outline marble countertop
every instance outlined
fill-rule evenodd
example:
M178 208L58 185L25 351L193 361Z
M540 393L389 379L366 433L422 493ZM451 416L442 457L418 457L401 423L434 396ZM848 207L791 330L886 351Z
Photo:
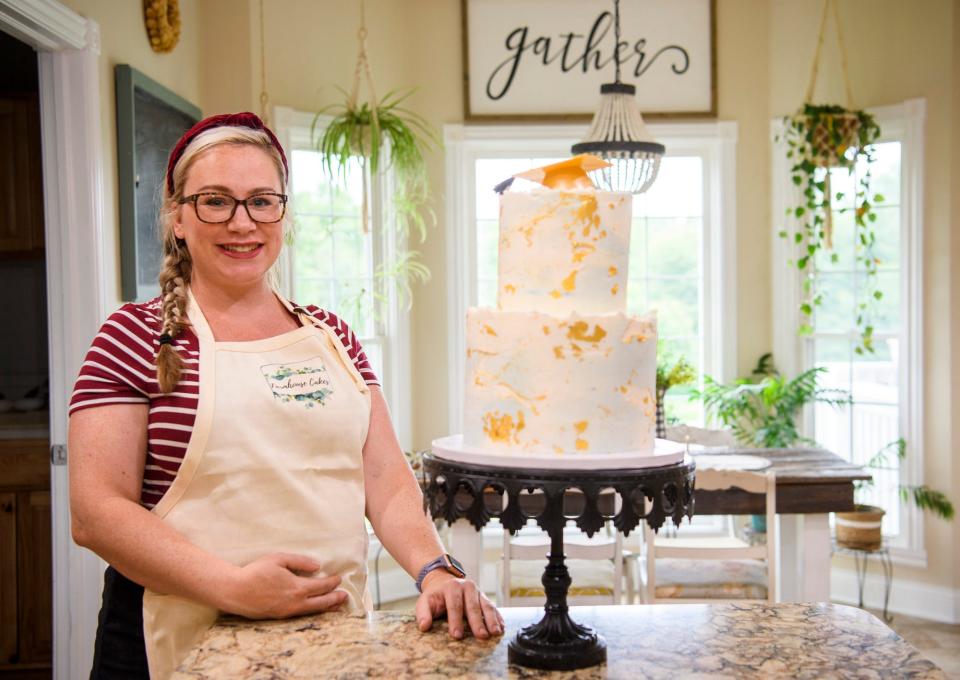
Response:
M771 678L945 678L943 672L874 616L856 608L841 605L792 603L772 604L736 604L573 607L570 614L575 621L593 626L608 641L607 665L567 672L540 671L507 665L507 644L519 628L539 620L541 608L503 608L507 629L505 636L485 641L469 637L459 642L448 637L444 622L436 622L430 632L420 634L410 612L373 612L364 617L336 613L279 621L253 621L225 617L209 631L173 676L178 680L205 678L258 679L355 678L376 677L449 679L454 678L546 677L569 678Z

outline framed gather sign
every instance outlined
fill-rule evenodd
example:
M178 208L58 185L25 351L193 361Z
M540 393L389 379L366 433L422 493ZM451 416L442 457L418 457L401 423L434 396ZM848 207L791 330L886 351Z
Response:
M615 43L614 0L462 0L463 12L466 118L470 120L534 120L589 119L599 104L600 84L615 81ZM715 0L621 0L620 5L620 30L619 53L622 81L636 86L638 104L645 117L716 116Z

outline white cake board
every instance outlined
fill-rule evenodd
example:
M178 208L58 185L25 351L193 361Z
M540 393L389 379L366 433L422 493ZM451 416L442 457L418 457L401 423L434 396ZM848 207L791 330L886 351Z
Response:
M555 453L539 453L508 449L494 450L464 445L462 433L434 440L432 444L432 451L435 456L449 461L498 467L529 468L542 468L560 470L587 470L626 469L661 467L683 462L687 444L660 439L655 439L655 449L651 452L624 452L599 454Z

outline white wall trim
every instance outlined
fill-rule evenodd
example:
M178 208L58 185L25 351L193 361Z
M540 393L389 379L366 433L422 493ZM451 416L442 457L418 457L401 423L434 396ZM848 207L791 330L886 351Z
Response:
M889 608L889 612L950 624L960 624L960 589L957 589L898 578L894 570ZM831 571L831 600L839 603L857 605L858 595L856 574L854 570L834 567ZM864 602L866 607L876 610L882 610L884 595L884 578L876 560L871 560L870 567L866 577L864 591Z
M53 0L0 0L0 28L38 50L47 279L50 371L50 444L67 444L67 405L72 387L87 347L104 317L103 252L103 151L101 128L98 25ZM54 635L53 663L56 680L86 677L91 664L101 583L102 563L96 555L73 544L70 529L69 496L66 466L51 466Z
M32 46L39 50L54 51L65 49L83 49L88 46L87 33L88 27L87 20L55 0L0 0L0 25L3 31Z
M587 125L476 125L451 124L443 126L446 154L446 222L449 226L447 240L448 342L448 432L457 434L462 428L465 339L464 331L467 309L476 298L475 225L474 161L479 158L509 157L521 154L557 156L585 135ZM733 122L654 123L648 126L653 137L665 143L668 155L696 154L704 156L704 260L703 321L712 331L705 345L710 373L724 379L732 378L736 371L736 241L736 220L735 183L737 124Z

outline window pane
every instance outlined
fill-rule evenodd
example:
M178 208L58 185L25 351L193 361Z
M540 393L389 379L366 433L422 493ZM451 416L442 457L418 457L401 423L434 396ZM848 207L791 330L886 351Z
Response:
M847 332L854 326L855 298L855 275L848 273L833 274L829 273L822 273L817 278L816 293L822 296L822 301L815 311L816 331L821 332Z
M703 188L702 175L703 177L702 159L698 157L666 157L662 159L656 180L648 191L635 197L634 206L634 214L652 217L667 217L682 216L699 217L703 215L702 196Z
M878 267L882 269L899 269L900 250L900 207L886 204L876 207L877 220L874 224L874 229L876 236L876 242L873 253L878 262Z
M816 257L816 266L819 271L849 272L854 270L855 262L855 245L856 235L854 229L854 214L850 211L839 212L835 210L832 214L833 219L832 226L832 249L823 249L818 251ZM791 251L794 258L800 255L801 246L794 244Z
M881 194L885 200L879 205L886 205L899 206L901 202L900 197L901 175L901 142L887 142L874 145L875 161L872 166L871 193L876 194Z
M375 299L373 295L374 267L371 232L364 232L361 218L362 202L362 176L359 164L352 160L344 177L329 177L318 152L309 150L294 150L292 155L291 178L295 227L292 250L293 280L292 296L298 303L318 305L335 313L346 321L359 336L375 336Z
M697 335L699 324L699 306L698 281L686 279L655 279L649 281L650 299L649 303L651 308L657 310L659 334L663 337L682 335Z
M702 225L700 218L666 217L646 219L648 235L648 250L646 256L648 266L647 275L682 275L695 277L699 274L700 237Z

